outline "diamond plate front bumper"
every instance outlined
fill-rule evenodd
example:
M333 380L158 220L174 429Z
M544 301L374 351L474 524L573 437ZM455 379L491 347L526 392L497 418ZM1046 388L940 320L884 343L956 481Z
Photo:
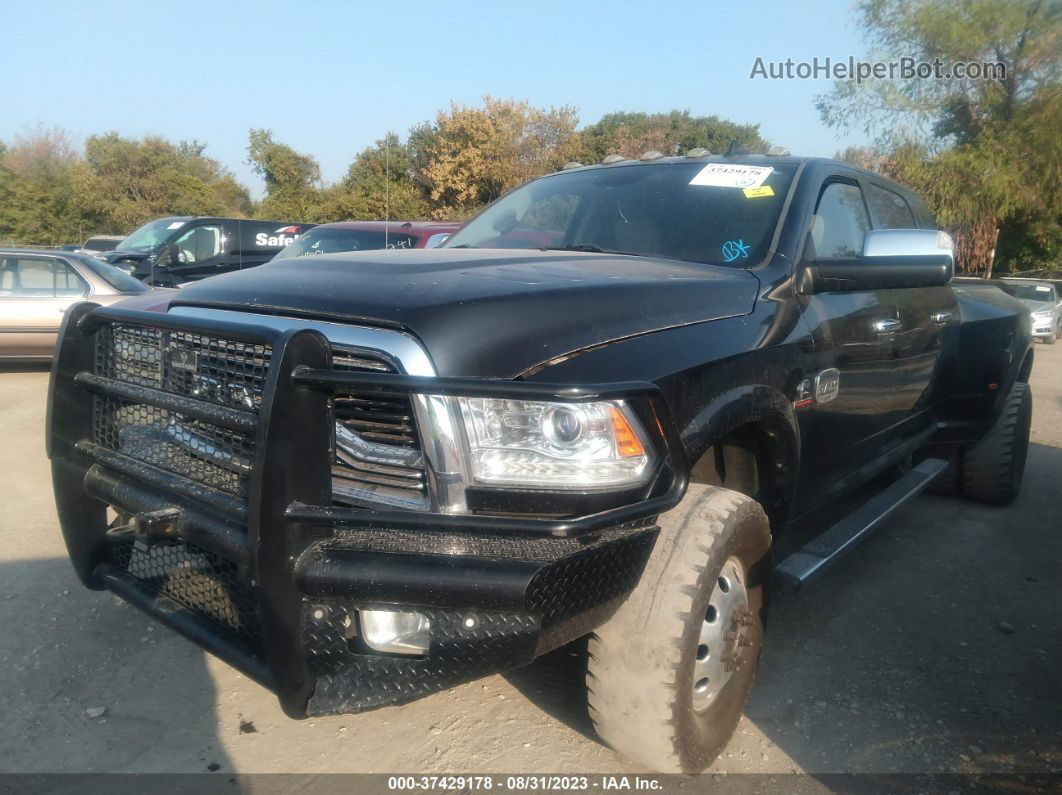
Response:
M107 588L275 691L285 711L293 717L355 711L407 700L497 671L514 668L589 631L606 619L637 582L655 540L654 517L677 503L686 489L686 463L663 397L652 384L571 386L478 379L422 378L391 374L332 371L329 343L316 331L275 329L80 304L69 312L61 330L49 397L48 444L60 522L74 568L88 588ZM332 395L354 390L506 395L515 399L592 400L623 397L638 412L662 454L662 466L649 486L626 502L579 516L458 515L334 506L331 499ZM203 362L219 351L245 350L228 342L271 352L254 404L237 410L202 396L170 390L169 360L188 366L160 347L158 384L131 386L97 367L99 330L116 324L153 329L144 339L187 339L190 333L207 340ZM220 427L218 434L245 434L252 461L244 489L225 492L199 480L195 452L180 458L181 468L166 469L167 459L136 458L119 437L100 436L101 412L126 412L119 418L174 417L181 428ZM388 655L369 650L358 637L358 609L383 607L418 610L431 618L431 645L423 658ZM135 521L121 529L108 524L107 508ZM153 516L153 535L137 536L128 527L144 527Z

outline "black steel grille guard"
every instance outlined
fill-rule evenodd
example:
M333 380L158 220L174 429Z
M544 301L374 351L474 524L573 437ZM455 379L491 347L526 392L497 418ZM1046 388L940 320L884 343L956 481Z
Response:
M358 535L404 529L423 532L509 535L539 544L560 543L549 539L593 539L617 525L652 527L649 520L677 505L689 483L687 459L662 391L655 384L635 382L576 386L477 378L423 377L387 373L334 371L330 344L320 332L307 329L279 330L225 319L201 319L84 303L69 309L60 331L48 399L47 440L60 522L73 565L80 579L90 588L107 588L275 690L286 713L303 718L317 679L298 649L307 595L302 580L308 552L342 533ZM501 397L572 402L623 399L635 410L661 459L655 475L630 504L566 518L475 514L454 515L412 510L364 509L333 506L329 454L333 421L329 408L332 395L347 390ZM96 331L110 323L203 334L246 343L270 345L272 353L257 415L230 410L187 396L144 388L135 397L143 404L246 428L255 441L246 500L214 492L181 476L126 460L93 444L93 394L106 394L114 385L92 377ZM190 542L238 562L240 576L253 583L259 601L262 647L260 652L209 636L198 616L157 604L133 588L129 576L112 564L105 506L124 503L126 511L152 510L173 504L186 513Z

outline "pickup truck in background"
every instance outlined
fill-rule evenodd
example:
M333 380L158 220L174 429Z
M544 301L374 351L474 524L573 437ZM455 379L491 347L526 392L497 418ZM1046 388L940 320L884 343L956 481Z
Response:
M494 203L437 249L337 254L286 260L188 285L160 312L79 303L66 315L50 385L48 443L60 520L74 568L86 587L110 590L270 688L293 718L356 711L405 701L529 661L589 633L588 708L599 735L617 751L657 771L696 772L711 764L733 733L754 679L764 635L769 585L795 590L827 569L902 503L926 488L1004 506L1019 493L1029 439L1033 353L1028 308L990 284L954 287L951 242L913 193L877 175L834 160L764 155L715 156L697 149L682 157L607 158L602 165L570 168L530 182Z

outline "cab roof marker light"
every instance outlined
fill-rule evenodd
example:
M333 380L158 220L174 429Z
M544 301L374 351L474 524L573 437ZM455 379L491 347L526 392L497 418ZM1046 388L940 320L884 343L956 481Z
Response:
M600 162L604 165L609 165L611 164L625 161L627 159L623 155L617 154L609 154Z
M700 158L708 156L712 154L710 150L703 147L697 147L688 151L684 156L688 158Z
M724 156L728 157L743 156L748 155L751 153L736 139L732 139L729 144L726 152Z
M665 157L663 153L657 150L649 150L640 155L640 160L645 161L651 161Z
M562 170L568 170L583 167L583 163L576 161L569 161L562 166Z
M781 146L773 146L768 150L767 154L773 156L789 156L792 154L788 148Z

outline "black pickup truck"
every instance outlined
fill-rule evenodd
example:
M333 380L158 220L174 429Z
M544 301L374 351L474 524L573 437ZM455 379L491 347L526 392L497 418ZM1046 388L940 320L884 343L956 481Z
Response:
M697 149L684 157L609 158L599 166L567 168L510 192L435 250L368 252L279 261L186 286L160 311L78 304L67 313L51 378L48 441L60 522L76 572L87 587L110 590L273 690L291 717L351 712L404 701L527 662L589 634L588 707L598 732L614 749L658 771L705 769L728 742L752 685L763 638L769 584L795 590L860 541L894 508L927 487L1004 506L1020 488L1030 429L1032 348L1028 310L994 287L952 287L952 246L915 195L879 176L833 160L777 156L712 156Z

